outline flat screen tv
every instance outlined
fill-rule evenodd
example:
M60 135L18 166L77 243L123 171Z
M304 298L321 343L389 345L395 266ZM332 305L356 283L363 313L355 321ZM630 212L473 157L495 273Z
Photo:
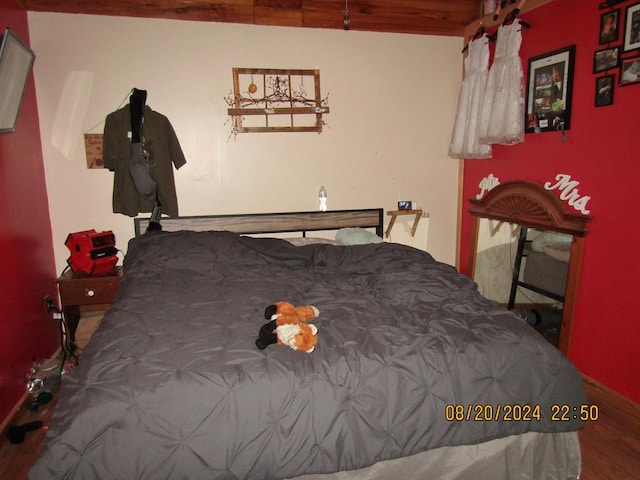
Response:
M15 130L18 115L35 56L34 52L19 39L8 27L3 34L0 49L0 133L11 132Z

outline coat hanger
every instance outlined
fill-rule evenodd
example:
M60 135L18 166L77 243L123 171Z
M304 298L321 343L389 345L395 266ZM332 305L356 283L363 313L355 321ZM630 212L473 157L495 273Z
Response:
M130 96L134 94L135 91L147 93L145 92L147 91L139 90L136 88L132 88L122 100L116 109L117 111L121 108L126 104L128 99L130 99ZM93 126L85 132L85 134L90 132L105 122L105 119L102 119L102 120Z

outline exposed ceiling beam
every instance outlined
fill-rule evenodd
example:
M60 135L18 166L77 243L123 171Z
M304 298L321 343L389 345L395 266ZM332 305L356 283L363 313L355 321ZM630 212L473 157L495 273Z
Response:
M465 26L480 18L481 0L346 0L266 0L14 0L24 9L30 11L173 19L230 23L337 29L343 28L345 6L348 6L351 30L450 36L462 36Z

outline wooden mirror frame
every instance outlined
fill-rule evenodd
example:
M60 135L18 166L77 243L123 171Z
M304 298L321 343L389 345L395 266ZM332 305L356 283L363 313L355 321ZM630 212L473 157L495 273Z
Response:
M587 224L593 217L571 212L560 198L535 182L519 180L505 182L492 189L480 200L470 199L471 206L470 213L474 217L472 251L470 266L471 277L475 276L476 251L478 243L479 224L480 218L485 218L573 235L571 248L558 349L566 355L568 353L577 298L577 294L584 250L584 242L587 231Z

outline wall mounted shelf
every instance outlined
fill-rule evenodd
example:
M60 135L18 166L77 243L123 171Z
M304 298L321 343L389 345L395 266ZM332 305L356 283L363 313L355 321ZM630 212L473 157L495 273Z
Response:
M414 237L416 232L419 221L423 213L423 209L417 209L413 210L398 210L388 211L386 215L391 215L391 219L384 236L388 238L398 216L407 215L413 215L415 216L413 225L411 231L411 236Z

